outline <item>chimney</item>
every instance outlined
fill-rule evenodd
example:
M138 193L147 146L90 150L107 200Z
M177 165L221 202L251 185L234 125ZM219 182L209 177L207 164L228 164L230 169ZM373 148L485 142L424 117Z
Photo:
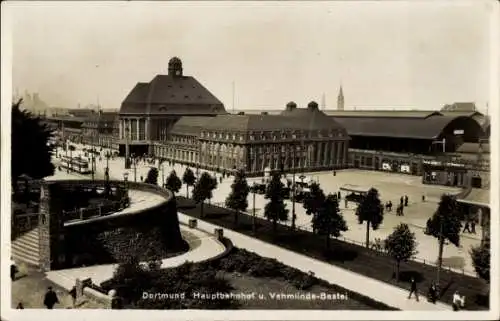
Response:
M297 108L297 104L295 102L291 101L292 102L287 103L286 107L286 111L292 111L296 109Z
M318 103L314 102L316 101L311 101L308 105L308 107L307 107L309 111L317 111L318 109Z

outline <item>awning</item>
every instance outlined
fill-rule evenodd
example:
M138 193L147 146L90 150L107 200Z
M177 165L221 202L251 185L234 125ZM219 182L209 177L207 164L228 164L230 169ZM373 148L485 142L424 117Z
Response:
M369 188L357 185L349 184L345 184L339 188L341 189L339 190L345 191L357 193L367 194L367 192L371 189Z

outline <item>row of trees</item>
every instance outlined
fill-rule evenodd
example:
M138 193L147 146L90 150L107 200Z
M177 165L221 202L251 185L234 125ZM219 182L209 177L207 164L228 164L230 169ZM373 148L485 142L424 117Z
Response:
M313 233L324 236L326 241L326 248L330 249L330 237L337 237L349 229L340 211L337 196L332 194L326 195L318 183L313 183L310 187L310 194L305 198L303 205L307 215L313 216L311 220ZM460 237L461 223L458 206L455 197L446 194L441 197L438 207L428 223L426 232L438 240L438 268L442 267L444 244L448 242L456 246L460 246ZM407 224L399 224L383 243L383 249L396 261L396 275L398 280L400 263L414 257L417 253L417 242L415 236ZM383 207L377 189L371 188L356 208L356 215L360 224L366 223L366 247L370 247L370 230L376 230L381 226L384 217ZM279 222L289 221L289 211L286 207L281 191L284 187L279 172L274 172L266 190L265 197L268 201L264 209L264 216L273 222L273 229L275 233ZM250 190L244 171L240 170L236 174L231 187L232 191L225 201L226 206L234 210L234 221L237 226L239 214L247 210ZM485 242L481 246L471 249L471 254L478 276L489 281L489 242ZM212 192L217 186L216 180L207 173L203 173L199 181L197 181L193 191L193 199L200 204L212 197ZM166 186L177 193L182 185L174 170L167 180ZM192 171L188 168L184 174L182 181L189 187L194 185L196 180Z

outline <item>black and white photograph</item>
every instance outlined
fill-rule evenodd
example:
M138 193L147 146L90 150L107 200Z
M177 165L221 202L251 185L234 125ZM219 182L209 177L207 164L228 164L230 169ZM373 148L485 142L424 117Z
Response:
M499 318L498 259L499 200L498 153L500 25L498 1L7 1L2 3L1 250L2 265L1 320L63 319L280 320L408 319L479 320Z

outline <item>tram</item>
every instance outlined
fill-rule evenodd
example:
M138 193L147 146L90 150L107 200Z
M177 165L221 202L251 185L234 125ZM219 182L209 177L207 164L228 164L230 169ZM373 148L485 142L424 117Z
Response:
M89 165L89 161L85 159L78 156L76 157L61 156L61 167L67 169L69 168L72 171L76 172L80 174L88 174L92 172L92 170Z

